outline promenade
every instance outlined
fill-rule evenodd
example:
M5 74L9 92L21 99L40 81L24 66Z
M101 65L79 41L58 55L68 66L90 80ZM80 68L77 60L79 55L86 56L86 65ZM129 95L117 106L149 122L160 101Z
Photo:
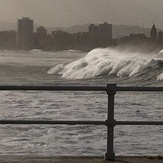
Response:
M99 157L97 156L93 157L93 156L88 157L82 156L62 156L58 157L40 156L17 156L1 155L0 158L0 163L108 163L106 162L111 163L163 163L163 156L158 156L138 157L124 157L126 156L121 157L120 155L118 158L117 156L115 161L105 161L103 157Z

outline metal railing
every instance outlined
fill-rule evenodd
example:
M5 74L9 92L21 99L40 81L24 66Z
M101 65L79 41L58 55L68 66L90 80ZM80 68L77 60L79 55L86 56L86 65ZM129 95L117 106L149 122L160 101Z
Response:
M107 128L107 147L105 155L105 160L115 160L114 145L114 127L117 125L163 125L163 121L116 121L114 118L114 97L117 91L136 91L145 92L143 91L163 92L163 87L119 87L115 85L117 84L107 84L107 86L0 86L0 91L11 91L16 90L16 91L20 90L37 91L103 91L107 92L108 98L108 106L107 119L104 121L66 121L62 120L58 121L52 120L47 121L41 120L36 120L38 121L32 120L0 120L0 124L47 124L74 125L105 125Z

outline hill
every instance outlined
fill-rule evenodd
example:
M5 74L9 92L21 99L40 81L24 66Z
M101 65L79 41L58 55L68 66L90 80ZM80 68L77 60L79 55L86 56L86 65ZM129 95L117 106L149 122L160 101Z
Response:
M113 38L118 38L123 36L127 36L132 33L136 34L138 33L142 33L146 35L147 36L151 35L150 34L150 30L151 30L150 28L146 28L138 26L139 25L134 26L126 25L113 25ZM49 32L54 31L59 29L70 33L83 32L88 32L88 30L89 24L85 24L83 25L77 25L65 28L66 27L56 27L48 28L48 30ZM162 29L158 29L159 32Z
M139 33L146 34L144 35L149 36L151 28L147 28L141 27L137 25L133 26L129 25L113 25L113 38L118 38L123 36L127 36L132 33L136 34ZM88 28L90 24L86 24L82 25L76 25L69 27L46 27L48 31L48 33L52 33L51 32L59 29L70 33L84 32L88 32ZM2 21L0 23L0 31L9 30L17 30L17 23L14 23ZM34 25L34 30L35 32L38 26L39 25ZM158 31L163 31L163 29L158 29Z

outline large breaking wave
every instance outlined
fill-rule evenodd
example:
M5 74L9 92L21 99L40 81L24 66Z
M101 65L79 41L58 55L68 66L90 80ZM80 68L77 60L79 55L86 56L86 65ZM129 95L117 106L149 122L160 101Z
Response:
M159 69L159 74L156 74L156 79L159 80L163 80L163 51L161 51L157 54L145 54L133 52L117 50L117 49L108 48L106 49L95 49L91 51L84 57L72 62L68 64L59 64L52 68L46 73L51 74L61 74L63 78L72 79L85 79L94 78L98 76L107 76L105 75L112 76L116 76L120 78L125 77L131 77L137 75L141 75L141 73L150 73L151 71L155 71Z

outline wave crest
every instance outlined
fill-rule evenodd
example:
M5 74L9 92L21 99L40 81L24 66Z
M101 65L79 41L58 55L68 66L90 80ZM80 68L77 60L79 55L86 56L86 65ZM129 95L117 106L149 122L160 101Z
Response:
M163 63L163 60L153 59L148 56L149 57L141 55L143 54L137 53L133 53L125 51L119 51L121 50L106 48L108 49L95 49L91 51L84 57L80 59L70 63L66 65L62 64L60 64L52 68L48 71L48 74L62 74L63 79L64 78L71 79L87 79L97 77L97 76L112 75L122 78L123 77L130 77L145 71L146 70L150 69L154 70L155 69L159 66L158 62L159 62ZM159 57L160 59L160 55L159 53Z

